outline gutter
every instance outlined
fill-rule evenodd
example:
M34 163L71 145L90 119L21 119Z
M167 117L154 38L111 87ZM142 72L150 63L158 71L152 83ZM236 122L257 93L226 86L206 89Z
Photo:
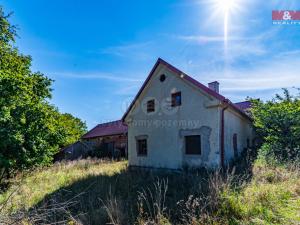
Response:
M225 168L225 127L225 116L224 118L225 110L229 107L228 100L229 99L226 99L222 102L226 104L225 107L222 108L220 118L221 116L221 125L220 129L221 133L220 144L220 163L222 168Z

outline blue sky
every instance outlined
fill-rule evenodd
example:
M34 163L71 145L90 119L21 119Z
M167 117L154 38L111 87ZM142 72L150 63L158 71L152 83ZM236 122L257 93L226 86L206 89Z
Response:
M300 87L300 25L273 25L271 19L271 10L300 10L300 2L296 0L236 0L236 7L230 11L228 27L228 41L226 55L224 48L224 13L217 9L217 0L146 0L142 1L124 0L97 1L87 0L61 1L57 0L45 1L38 0L18 1L0 1L6 12L15 12L10 21L19 26L17 45L22 53L31 55L33 59L32 69L43 73L54 80L52 102L63 112L68 112L86 121L90 129L98 123L119 119L145 79L158 57L162 58L205 84L215 80L220 81L220 92L234 102L244 100L247 96L270 100L282 87Z

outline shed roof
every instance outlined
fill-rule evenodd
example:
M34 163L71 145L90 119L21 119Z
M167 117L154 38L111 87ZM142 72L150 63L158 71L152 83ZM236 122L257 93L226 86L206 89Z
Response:
M81 137L84 139L99 137L104 136L116 135L123 134L127 133L127 125L122 122L121 120L117 120L117 121L108 122L108 123L99 124L92 129L84 135Z

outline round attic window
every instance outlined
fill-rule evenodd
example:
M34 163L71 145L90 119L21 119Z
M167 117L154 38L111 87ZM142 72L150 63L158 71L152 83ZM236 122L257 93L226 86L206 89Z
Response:
M160 75L160 81L163 82L165 81L166 77L166 76L167 75L164 74Z

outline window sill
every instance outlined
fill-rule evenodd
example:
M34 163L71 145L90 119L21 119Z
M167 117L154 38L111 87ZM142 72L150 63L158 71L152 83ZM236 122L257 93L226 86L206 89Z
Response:
M194 158L203 156L200 154L184 154L185 157L189 157Z

